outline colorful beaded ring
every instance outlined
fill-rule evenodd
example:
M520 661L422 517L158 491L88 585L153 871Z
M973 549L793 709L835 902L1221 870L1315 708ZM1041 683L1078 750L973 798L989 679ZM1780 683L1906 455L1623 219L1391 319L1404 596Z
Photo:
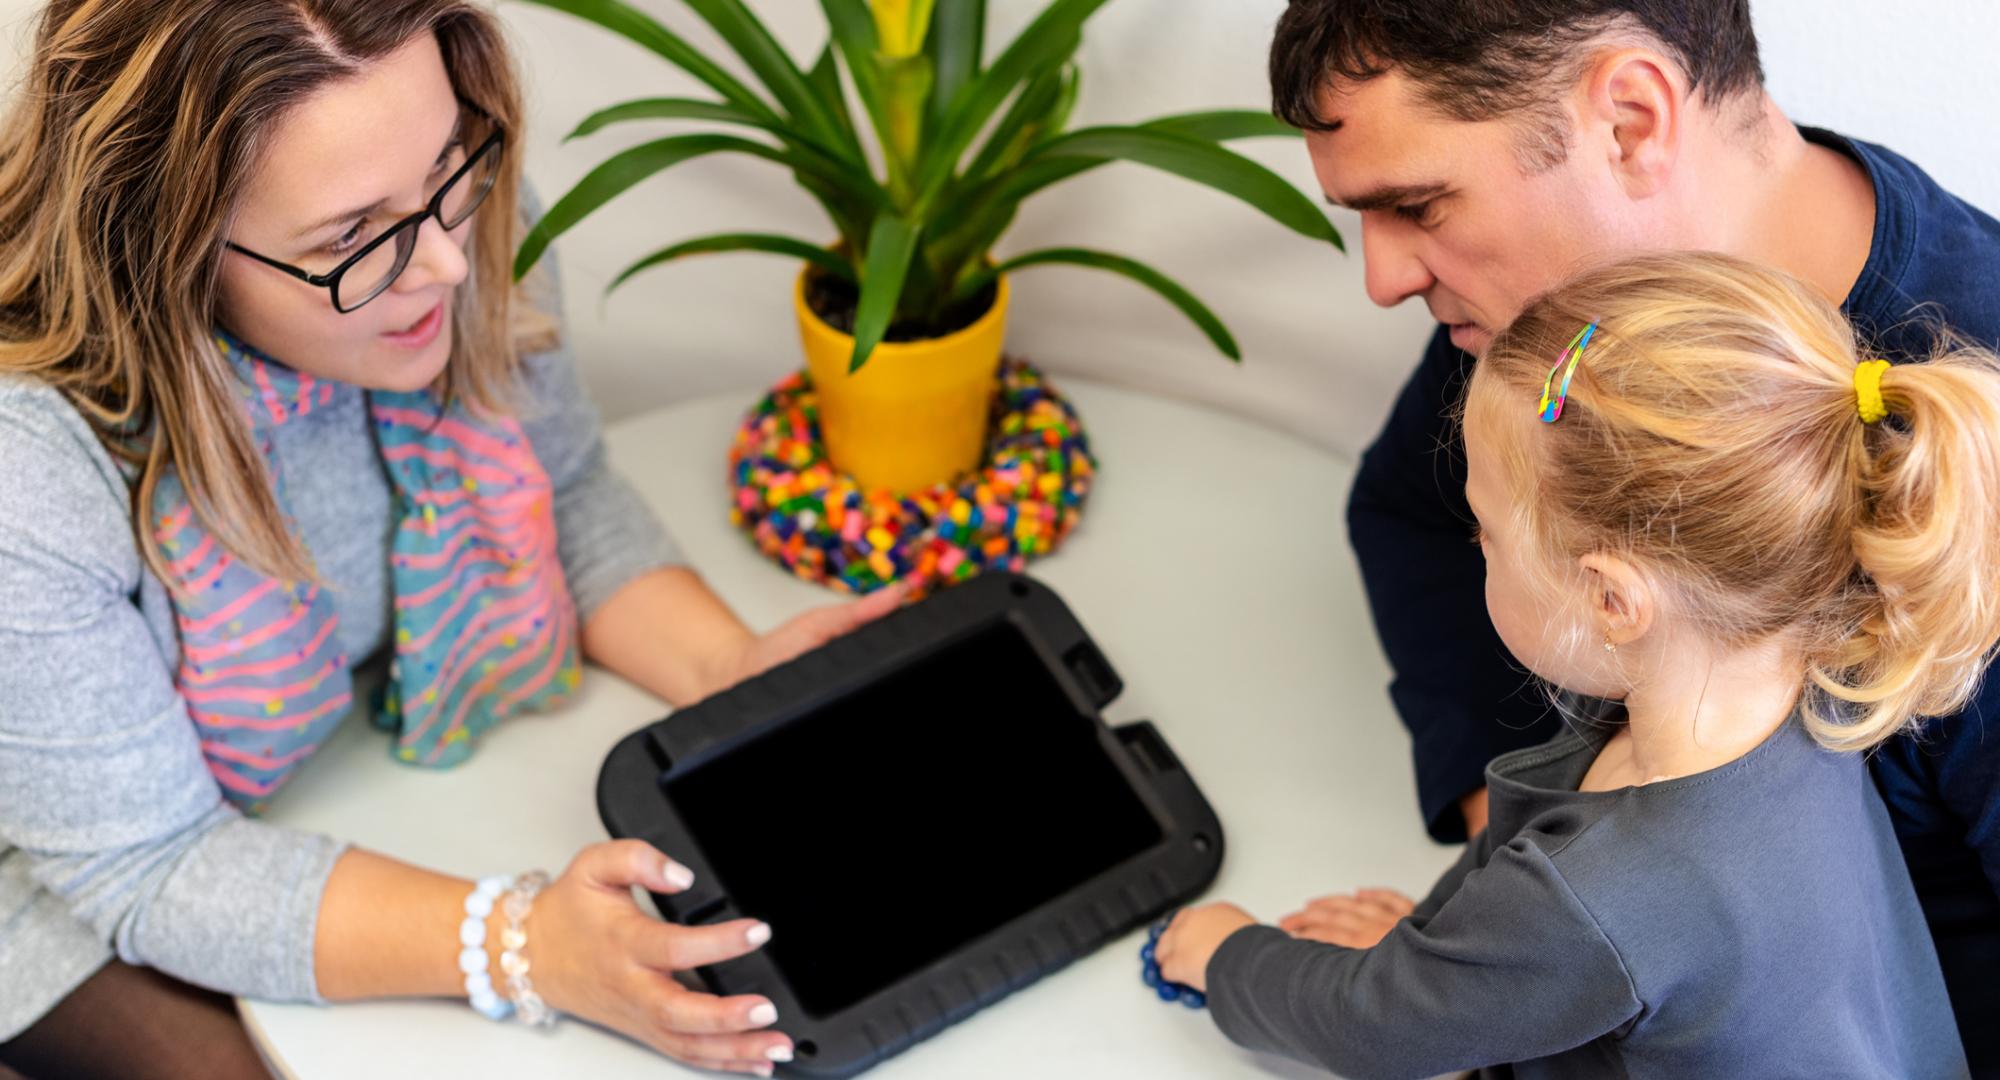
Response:
M1171 922L1172 915L1150 926L1147 942L1140 949L1142 981L1163 1001L1170 1004L1177 1002L1193 1009L1203 1008L1206 1004L1206 997L1202 992L1184 984L1169 981L1164 978L1155 954L1157 943Z
M1097 467L1077 413L1032 364L1011 358L1002 363L985 456L979 468L957 481L900 497L886 490L867 491L828 460L820 433L815 393L806 372L796 373L774 387L743 420L731 449L732 522L749 534L758 547L802 579L845 592L864 593L907 578L922 586L962 581L984 570L1021 570L1027 559L1053 552L1077 525Z

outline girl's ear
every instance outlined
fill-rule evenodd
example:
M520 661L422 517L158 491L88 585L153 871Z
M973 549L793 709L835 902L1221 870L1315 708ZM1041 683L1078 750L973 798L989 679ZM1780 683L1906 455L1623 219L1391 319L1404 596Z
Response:
M1606 641L1614 645L1622 646L1644 637L1650 630L1657 612L1657 597L1648 579L1634 564L1616 555L1596 551L1580 558L1580 564L1590 582L1591 592L1591 610Z

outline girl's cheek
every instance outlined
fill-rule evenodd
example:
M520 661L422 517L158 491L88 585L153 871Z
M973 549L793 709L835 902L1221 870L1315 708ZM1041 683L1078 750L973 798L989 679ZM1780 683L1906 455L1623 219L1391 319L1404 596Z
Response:
M1488 560L1487 597L1490 618L1503 643L1514 658L1541 677L1564 685L1571 674L1559 655L1562 643L1548 640L1554 629L1550 613L1542 610L1503 567L1504 560Z

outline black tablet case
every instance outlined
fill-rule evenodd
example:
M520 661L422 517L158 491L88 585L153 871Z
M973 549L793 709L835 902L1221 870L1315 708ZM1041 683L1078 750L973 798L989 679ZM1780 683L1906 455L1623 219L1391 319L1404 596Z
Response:
M851 1003L818 987L801 996L767 950L697 972L706 987L721 994L759 993L773 1000L798 1057L779 1071L797 1077L850 1077L1200 894L1219 872L1224 846L1220 821L1151 723L1107 727L1098 712L1124 688L1117 675L1057 594L1024 575L990 574L951 588L626 737L608 754L597 784L600 816L613 837L645 839L695 870L696 886L682 895L653 897L666 919L698 925L763 914L739 909L716 862L701 846L669 791L702 786L688 778L769 736L851 701L901 670L965 643L1020 636L1032 649L999 650L1015 663L1039 661L1091 728L1108 764L1102 775L1127 782L1157 829L1157 839L1132 856L1025 910L873 993ZM857 934L893 933L900 897L881 897L879 926L856 926ZM742 791L741 800L782 806L782 790ZM860 883L801 880L799 889L854 888ZM1022 797L1036 796L1035 776L1023 776ZM696 819L713 816L709 807L689 807Z

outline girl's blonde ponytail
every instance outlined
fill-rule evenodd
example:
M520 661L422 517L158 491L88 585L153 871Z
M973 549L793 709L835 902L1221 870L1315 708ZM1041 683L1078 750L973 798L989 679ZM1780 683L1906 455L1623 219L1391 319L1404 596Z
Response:
M2000 367L1989 352L1961 347L1926 362L1893 367L1881 375L1881 395L1889 418L1863 426L1855 438L1850 472L1858 504L1852 544L1858 571L1810 673L1814 683L1831 698L1849 705L1814 717L1815 734L1827 745L1842 748L1872 747L1916 717L1955 713L1971 698L2000 630L2000 443Z

